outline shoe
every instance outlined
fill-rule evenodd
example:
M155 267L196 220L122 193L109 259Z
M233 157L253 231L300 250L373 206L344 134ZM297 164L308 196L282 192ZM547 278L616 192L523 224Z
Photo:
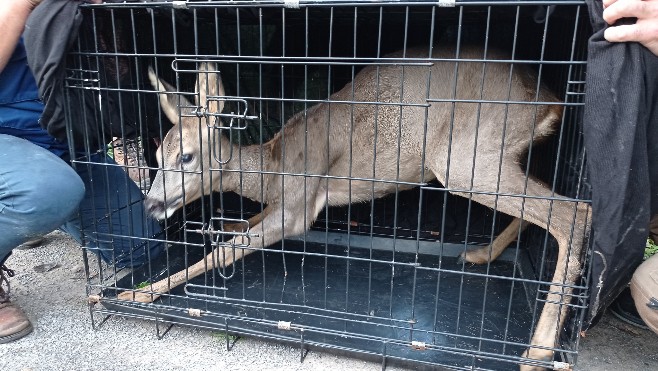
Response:
M621 293L613 302L609 307L610 312L618 319L633 326L644 329L650 329L641 318L636 308L635 302L631 294L630 288L626 287Z
M13 276L14 272L3 265L0 268L0 344L11 342L21 338L29 334L33 331L33 327L26 315L17 305L9 300L9 290L10 288L8 278ZM2 287L4 284L7 288L6 290Z

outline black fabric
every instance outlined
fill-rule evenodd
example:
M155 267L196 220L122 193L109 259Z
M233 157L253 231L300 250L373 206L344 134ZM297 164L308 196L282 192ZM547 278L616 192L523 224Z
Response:
M642 261L650 217L657 209L658 195L658 59L639 43L609 43L604 38L604 31L607 25L602 18L603 7L600 0L587 0L593 32L588 45L588 59L584 119L584 142L592 191L592 212L593 246L590 284L592 289L589 309L586 319L586 327L594 323L597 317L627 285L635 269Z
M83 19L78 9L79 1L45 0L40 6L36 7L28 19L23 35L27 52L28 63L36 80L40 96L45 106L40 122L42 127L47 130L49 134L61 141L65 141L67 137L65 125L64 100L65 55L70 49L77 37L79 27Z
M59 141L72 140L76 148L101 148L111 141L113 136L133 138L139 134L149 138L159 136L159 126L156 95L139 94L134 90L148 85L137 81L135 76L146 76L146 67L123 57L108 57L96 58L90 55L69 55L72 49L80 47L80 43L92 45L86 49L102 52L133 52L131 41L133 35L126 35L102 20L107 11L101 10L96 11L93 19L85 20L79 6L85 1L57 0L45 0L29 17L24 34L28 62L37 82L40 96L46 106L39 124ZM66 78L71 79L73 88L66 88ZM67 133L67 117L70 124L71 133ZM140 74L135 73L136 68L143 69ZM67 72L67 65L76 66Z

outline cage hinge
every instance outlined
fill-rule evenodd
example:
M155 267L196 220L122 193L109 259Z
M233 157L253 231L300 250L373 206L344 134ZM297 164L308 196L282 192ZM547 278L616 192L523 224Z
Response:
M194 317L201 317L201 310L199 309L192 308L188 308L188 312L189 316Z
M411 346L413 349L418 350L426 350L427 348L426 344L425 342L417 341L412 341Z
M172 1L172 7L175 9L187 9L188 7L187 1L179 0L176 0Z
M101 296L99 295L89 295L87 300L89 304L95 304L100 302L101 300Z
M566 362L553 361L553 369L556 370L572 370L572 365Z
M292 326L291 322L287 321L279 321L277 324L277 328L281 330L291 330Z

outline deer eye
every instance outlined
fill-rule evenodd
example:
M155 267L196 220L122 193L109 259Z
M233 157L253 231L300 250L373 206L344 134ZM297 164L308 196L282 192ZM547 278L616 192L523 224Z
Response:
M193 157L193 155L191 154L183 154L180 156L180 160L181 164L186 164L192 161Z

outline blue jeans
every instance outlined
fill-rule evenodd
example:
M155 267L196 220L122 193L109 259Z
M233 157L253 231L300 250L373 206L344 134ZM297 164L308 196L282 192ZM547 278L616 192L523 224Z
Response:
M150 239L162 233L161 226L154 220L145 216L142 193L121 167L115 165L112 159L103 154L94 154L88 164L76 164L75 170L66 162L52 153L28 141L13 136L0 134L0 261L5 260L13 248L30 239L50 232L58 227L69 234L87 249L96 252L105 262L121 267L139 266L163 251L163 242Z

